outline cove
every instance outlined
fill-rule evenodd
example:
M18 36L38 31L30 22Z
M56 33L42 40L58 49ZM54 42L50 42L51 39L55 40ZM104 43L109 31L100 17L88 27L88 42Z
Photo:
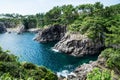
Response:
M59 72L64 70L68 70L71 71L77 67L78 66L84 63L87 63L92 60L93 61L97 59L98 55L94 56L87 56L83 58L78 58L71 56L61 53L55 52L51 49L54 45L57 42L51 42L43 44L37 42L33 40L33 39L35 35L34 33L28 33L28 32L18 35L15 33L14 33L6 34L8 33L0 34L0 46L5 50L10 50L11 52L11 54L13 54L19 57L19 61L22 62L27 61L25 62L30 62L37 65L42 66L44 66L48 68L49 69L50 69L55 72Z

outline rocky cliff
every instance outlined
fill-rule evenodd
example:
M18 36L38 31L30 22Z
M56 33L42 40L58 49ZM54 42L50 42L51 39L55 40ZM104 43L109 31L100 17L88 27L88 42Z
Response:
M11 19L1 19L0 22L5 23L3 24L7 27L5 28L15 28L17 25L18 24L17 21L15 21Z
M65 34L66 30L66 27L64 26L58 25L54 25L52 26L51 26L39 32L37 35L34 39L35 40L39 42L43 42L41 43L52 41L57 41L61 39Z
M7 31L6 28L5 24L2 22L0 22L0 33L3 33Z
M95 40L97 41L93 41L86 36L82 35L78 33L71 33L73 34L66 33L66 34L53 48L60 51L61 52L75 56L80 57L81 57L85 55L92 55L98 53L100 53L102 48L105 46L101 43L102 42Z

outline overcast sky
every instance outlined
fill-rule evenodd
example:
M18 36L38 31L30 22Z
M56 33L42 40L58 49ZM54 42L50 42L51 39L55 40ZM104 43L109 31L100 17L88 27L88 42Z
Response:
M59 5L60 6L66 4L73 4L75 6L81 4L88 3L92 3L92 4L96 2L100 2L104 4L106 6L112 5L115 4L120 3L120 0L1 0L0 3L0 14L3 13L17 13L25 15L29 14L33 14L45 12L49 10L55 6Z

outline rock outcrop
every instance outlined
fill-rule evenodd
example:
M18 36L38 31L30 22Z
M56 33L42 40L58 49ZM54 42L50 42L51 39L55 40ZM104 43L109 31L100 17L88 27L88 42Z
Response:
M26 31L25 26L23 24L19 24L18 26L17 33L20 34Z
M97 67L97 62L95 61L93 62L88 63L90 64L84 64L76 68L72 73L73 73L77 76L72 75L68 75L68 80L86 80L87 74L93 70L93 68Z
M77 33L71 33L73 34L69 33L65 33L67 34L60 40L62 41L60 41L52 48L58 50L61 52L75 56L80 57L84 56L85 55L92 55L98 53L102 52L101 51L101 49L105 46L99 41L97 41L95 42L88 38L86 38L88 37Z
M5 24L2 22L0 22L0 33L8 32L7 31Z
M54 25L52 26L51 26L39 32L35 38L33 39L35 40L42 43L53 41L57 41L61 39L65 34L66 30L66 27L64 26L58 25Z

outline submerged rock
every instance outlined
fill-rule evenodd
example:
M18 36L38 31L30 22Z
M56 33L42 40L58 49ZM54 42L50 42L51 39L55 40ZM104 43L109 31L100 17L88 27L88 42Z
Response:
M83 57L85 55L91 55L96 54L101 52L101 49L105 46L99 41L97 41L95 42L90 39L86 36L80 34L74 33L70 34L72 33L68 34L70 33L66 33L66 35L61 39L62 40L58 42L53 48L54 49L59 50L59 52L61 52L75 56L79 57Z
M2 22L0 22L0 33L8 32L7 31L5 24Z
M51 26L41 31L39 31L39 32L35 38L33 39L35 40L39 42L45 43L43 42L57 41L61 39L65 34L66 30L66 27L64 26L58 25L54 25L52 26Z

